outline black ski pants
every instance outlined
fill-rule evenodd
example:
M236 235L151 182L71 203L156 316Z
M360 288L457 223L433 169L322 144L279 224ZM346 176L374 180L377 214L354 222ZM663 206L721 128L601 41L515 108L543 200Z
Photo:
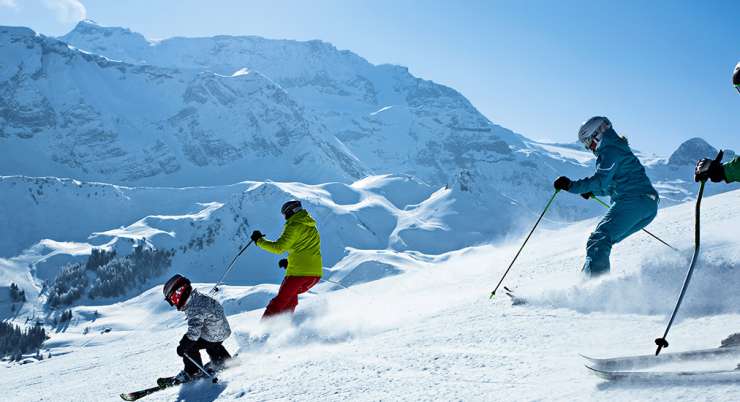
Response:
M232 357L224 347L221 342L208 342L201 338L199 338L185 355L192 357L191 358L203 367L200 351L201 350L205 349L212 363L218 365L222 364L227 359ZM189 374L196 374L200 372L200 369L193 364L190 360L183 356L183 360L185 367L185 371Z

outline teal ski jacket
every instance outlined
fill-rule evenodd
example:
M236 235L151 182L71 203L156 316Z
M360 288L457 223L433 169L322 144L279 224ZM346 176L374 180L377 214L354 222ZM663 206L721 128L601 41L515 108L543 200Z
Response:
M600 141L594 152L597 157L595 174L593 176L573 181L568 191L577 194L592 193L598 196L609 196L613 202L624 199L647 196L657 201L659 196L647 176L644 168L638 159L631 150L626 139L618 135L612 128L603 133Z

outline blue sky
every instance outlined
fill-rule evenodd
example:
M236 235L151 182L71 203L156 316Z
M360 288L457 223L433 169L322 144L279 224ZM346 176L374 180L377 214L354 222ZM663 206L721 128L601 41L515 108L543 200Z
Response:
M414 75L448 85L464 93L490 120L533 138L572 143L580 123L596 113L609 116L618 132L627 135L635 148L666 155L685 139L700 135L716 146L740 150L740 96L730 84L732 70L740 58L740 1L687 2L683 1L458 1L288 1L102 0L0 0L0 23L4 25L24 25L51 36L68 32L80 18L90 18L103 25L124 26L154 39L175 36L208 36L218 34L250 35L304 40L320 39L356 53L375 63L393 63L407 66Z

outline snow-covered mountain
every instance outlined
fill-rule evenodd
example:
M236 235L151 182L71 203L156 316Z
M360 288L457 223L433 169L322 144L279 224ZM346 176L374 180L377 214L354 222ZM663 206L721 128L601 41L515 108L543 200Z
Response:
M357 55L318 41L304 42L271 40L253 37L176 38L155 42L124 29L103 27L84 21L59 41L19 28L4 28L0 39L5 53L2 76L4 113L1 142L13 157L0 161L2 174L67 177L126 185L163 185L170 186L227 184L245 180L284 180L317 183L336 180L348 183L371 174L408 174L435 186L455 186L467 189L482 207L502 210L502 228L509 227L516 208L506 207L513 203L531 210L539 208L550 192L549 184L556 173L575 174L584 168L577 162L558 156L483 117L461 94L450 88L412 76L407 69L398 66L372 65ZM592 206L576 203L554 211L570 218L595 213Z
M4 174L46 175L101 180L118 183L166 182L172 184L233 183L247 176L309 182L347 179L363 175L364 169L336 143L330 144L319 137L301 108L285 91L268 78L256 72L240 72L223 76L210 72L121 63L71 48L63 42L36 34L28 28L0 27L0 49L3 55L0 70L1 105L0 134L4 157L0 163L0 168Z
M454 187L468 192L472 203L497 214L502 232L516 224L523 210L530 214L539 209L550 194L552 179L560 174L579 178L590 173L592 155L565 147L536 143L489 121L456 90L412 76L403 66L373 65L353 53L319 41L304 42L247 37L173 38L155 42L125 28L105 27L83 20L74 30L59 39L70 46L20 28L3 28L0 43L6 49L2 71L4 117L0 119L0 141L10 157L0 160L1 174L68 177L127 185L173 186L230 184L244 180L274 180L316 183L335 181L350 183L369 174L407 174L438 187ZM600 206L563 196L552 212L555 217L573 219L598 214ZM689 178L691 169L686 168L671 172L665 192L674 193L684 171ZM681 201L692 194L691 186L680 186Z
M697 160L704 158L714 158L719 150L700 138L692 138L684 142L667 158L654 158L643 157L642 159L648 173L656 189L660 192L662 205L672 205L692 200L696 195L698 184L693 181L693 173ZM729 185L719 186L707 186L705 192L709 195L740 188L738 182ZM724 150L723 162L734 159L735 153L731 150Z

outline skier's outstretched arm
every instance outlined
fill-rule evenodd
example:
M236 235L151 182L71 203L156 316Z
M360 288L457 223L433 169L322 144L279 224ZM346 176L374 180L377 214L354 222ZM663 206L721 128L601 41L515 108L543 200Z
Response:
M293 244L295 240L295 229L290 225L286 225L283 232L279 238L275 241L270 241L263 238L259 239L256 243L259 247L269 252L276 254L281 254L289 250Z
M601 154L597 160L596 173L590 177L573 181L567 191L577 194L581 194L590 192L596 195L605 195L608 187L612 180L617 168L617 158L610 154Z

